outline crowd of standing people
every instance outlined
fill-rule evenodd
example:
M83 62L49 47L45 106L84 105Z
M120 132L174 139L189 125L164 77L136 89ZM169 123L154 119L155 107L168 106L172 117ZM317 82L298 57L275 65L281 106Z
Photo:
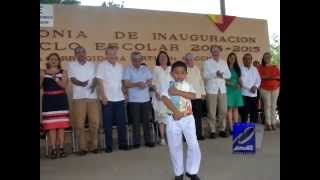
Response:
M207 118L209 122L210 132L209 138L228 137L233 130L233 124L237 122L258 122L257 105L261 95L266 130L276 130L276 114L280 83L280 72L277 66L271 64L271 54L267 52L263 56L261 62L252 62L252 56L249 52L243 55L241 65L237 54L233 52L228 55L226 61L219 56L222 50L219 46L212 46L210 50L211 57L203 62L201 70L195 64L195 56L191 53L187 53L179 63L175 62L175 71L169 56L166 51L160 51L156 57L154 69L142 64L142 54L136 51L131 53L130 59L131 63L125 68L118 60L118 47L108 46L105 51L105 61L95 64L86 59L86 49L80 46L74 49L75 61L70 63L67 71L62 69L60 55L52 52L47 58L47 65L45 70L41 70L40 77L40 85L43 90L42 117L42 127L48 134L49 139L48 143L51 149L49 157L53 159L66 156L64 149L64 129L70 128L70 117L68 101L66 90L68 83L72 83L72 102L76 134L79 141L79 155L83 156L89 152L98 154L98 131L101 123L105 134L105 153L111 153L113 149L112 127L116 125L118 133L118 150L127 150L141 148L141 124L143 128L143 137L145 146L153 147L158 143L162 145L173 143L171 138L176 138L167 127L175 128L176 125L170 124L170 117L175 118L180 115L168 111L168 109L174 110L166 101L166 94L163 89L165 84L183 77L183 69L186 69L185 78L180 82L187 82L190 92L184 92L166 87L166 92L190 99L194 121L196 140L204 140L202 124L203 112L207 110ZM150 134L149 125L150 120L149 116L152 111L154 120L159 126L160 142L154 142ZM128 145L127 123L132 124L132 145ZM195 151L196 164L200 164L200 156L197 147ZM89 141L87 143L85 122L88 119ZM100 105L102 110L102 121L100 122L100 114ZM181 172L179 168L176 173L177 178ZM191 115L187 113L180 117ZM177 155L171 154L172 159ZM198 171L196 166L193 173ZM193 142L189 139L185 140Z

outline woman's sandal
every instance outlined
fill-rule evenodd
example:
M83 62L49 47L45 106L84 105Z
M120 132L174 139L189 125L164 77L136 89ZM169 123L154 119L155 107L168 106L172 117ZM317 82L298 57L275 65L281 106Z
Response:
M57 150L56 149L53 149L51 150L50 159L57 159Z
M59 157L63 158L67 156L66 153L65 153L63 148L60 148L59 151Z

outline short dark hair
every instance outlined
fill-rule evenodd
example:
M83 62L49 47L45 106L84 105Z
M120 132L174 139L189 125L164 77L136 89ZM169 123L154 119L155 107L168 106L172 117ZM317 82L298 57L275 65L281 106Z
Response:
M50 53L46 58L46 60L49 60L52 56L56 56L58 60L58 68L61 69L61 59L58 53ZM47 69L51 68L50 64L48 63L46 63L46 67Z
M74 50L74 54L76 54L80 49L84 49L86 52L86 49L85 48L81 46L77 46Z
M171 67L171 72L173 72L175 68L179 67L183 67L187 73L187 65L182 61L176 61L176 63L175 61Z
M135 57L139 55L142 57L141 53L138 51L133 51L131 54L131 60Z
M107 54L107 51L110 50L118 50L118 47L113 45L109 45L105 50L105 54Z
M160 62L159 59L161 54L165 54L167 57L167 66L170 66L171 65L169 56L168 56L167 52L163 51L160 51L157 56L156 59L156 66L160 66Z
M253 58L251 54L250 53L246 53L244 54L242 59L244 59L245 56L251 56L249 57Z
M270 55L271 57L271 53L267 52L266 51L263 55L262 59L261 63L262 61L262 66L266 66L265 57L266 55Z
M222 47L217 45L212 45L210 48L210 52L212 52L213 48L218 48L220 51L221 53L223 51Z

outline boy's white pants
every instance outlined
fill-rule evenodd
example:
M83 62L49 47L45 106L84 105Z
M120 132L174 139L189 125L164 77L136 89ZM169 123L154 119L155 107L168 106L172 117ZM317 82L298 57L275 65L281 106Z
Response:
M193 115L190 115L180 119L179 121L174 120L172 115L169 115L166 128L167 137L168 143L171 159L173 165L175 176L179 176L184 173L183 154L183 143L182 134L184 134L188 147L187 153L186 168L186 172L190 174L198 174L200 166L201 156L200 148L198 143L196 134L195 121Z

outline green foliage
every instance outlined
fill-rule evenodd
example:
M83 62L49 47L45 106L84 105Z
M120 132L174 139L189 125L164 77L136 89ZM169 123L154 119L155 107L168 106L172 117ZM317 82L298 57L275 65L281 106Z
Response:
M272 64L279 65L280 63L280 37L277 35L273 35L272 37L271 48L272 60Z
M81 3L80 1L74 0L40 0L40 4L57 4L72 5L80 5Z
M124 8L124 4L123 6L124 2L123 0L122 3L123 4L119 4L112 2L114 1L110 1L107 3L106 4L105 0L101 6L103 7L116 8Z
M60 4L61 0L40 0L40 4Z

